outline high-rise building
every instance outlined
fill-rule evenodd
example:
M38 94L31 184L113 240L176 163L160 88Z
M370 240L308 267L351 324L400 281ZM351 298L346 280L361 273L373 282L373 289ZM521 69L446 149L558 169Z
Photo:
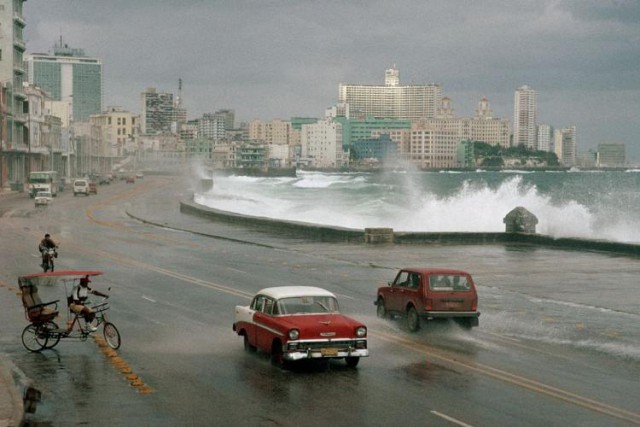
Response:
M530 149L536 149L536 92L528 86L525 85L518 88L515 93L514 100L514 114L513 129L514 133L513 142L514 146L522 145Z
M141 133L147 135L151 135L168 134L172 133L172 126L176 119L175 108L173 94L162 92L157 92L155 88L151 87L145 90L141 95L141 110L140 123Z
M562 163L568 166L573 166L576 164L577 154L576 125L561 129L562 139L562 143L561 158Z
M552 126L545 124L539 124L537 132L537 149L544 151L553 151L553 147L554 139L553 141L554 130Z
M224 117L217 114L205 113L198 121L198 134L200 138L212 140L221 140L225 138L225 134Z
M23 55L26 48L23 34L26 24L23 14L23 0L0 0L0 135L1 139L0 154L0 187L8 187L10 182L24 182L26 174L29 170L25 126L25 118L23 112L23 105L26 99L23 90L24 73L23 62Z
M385 85L367 85L339 84L339 103L348 103L351 119L359 115L380 118L389 118L411 120L435 117L441 102L442 96L441 86L436 84L420 85L400 85L399 71L395 67L385 71Z
M342 125L329 117L314 124L306 124L302 125L301 136L301 155L311 166L325 168L338 168L349 165L349 156L348 151L344 151L342 140Z
M597 149L597 157L596 164L600 167L615 167L624 166L626 162L626 148L625 144L598 144Z
M103 89L103 72L101 59L87 57L83 49L71 48L60 39L59 43L54 45L54 55L37 53L30 54L26 60L29 81L45 90L50 95L52 100L69 102L72 106L73 122L86 122L92 114L98 114L102 112Z

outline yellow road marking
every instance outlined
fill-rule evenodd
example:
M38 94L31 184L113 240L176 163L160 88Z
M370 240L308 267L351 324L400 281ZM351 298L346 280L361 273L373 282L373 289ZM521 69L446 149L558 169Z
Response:
M452 356L449 352L433 348L396 335L392 335L379 331L373 331L375 336L383 340L426 355L433 359L437 359L445 363L467 369L489 377L549 396L598 412L623 420L635 423L640 423L640 414L600 402L551 386L486 365L470 361L466 361L458 354Z

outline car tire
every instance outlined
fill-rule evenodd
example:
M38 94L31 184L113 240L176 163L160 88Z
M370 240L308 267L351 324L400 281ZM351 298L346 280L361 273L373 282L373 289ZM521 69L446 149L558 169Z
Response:
M415 307L411 306L407 311L407 315L406 317L407 323L407 327L410 332L415 332L419 330L420 328L420 318Z
M376 313L378 318L386 319L389 317L386 308L384 300L381 296L377 301L377 306Z
M346 357L345 359L346 363L349 368L355 368L358 364L360 360L360 357Z
M474 325L474 320L476 319L468 318L459 318L455 319L456 323L462 328L466 330L471 330Z
M250 344L247 334L245 333L243 336L244 346L244 350L249 353L255 353L257 349L256 348L256 347Z
M286 368L286 361L285 361L281 343L275 341L272 346L270 357L271 364L282 369Z

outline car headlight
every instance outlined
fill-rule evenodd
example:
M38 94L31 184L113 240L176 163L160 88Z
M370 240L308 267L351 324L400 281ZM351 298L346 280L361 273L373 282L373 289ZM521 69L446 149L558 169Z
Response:
M293 329L289 331L288 336L290 340L297 340L299 337L299 332L297 329Z
M360 338L365 337L367 334L367 329L365 326L361 326L356 329L356 336Z

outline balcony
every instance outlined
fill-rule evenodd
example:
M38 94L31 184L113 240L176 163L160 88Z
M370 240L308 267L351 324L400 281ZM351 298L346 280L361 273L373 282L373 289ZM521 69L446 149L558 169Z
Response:
M24 52L26 49L26 45L24 41L20 39L14 39L13 43L14 47Z
M26 22L24 18L21 14L14 12L13 17L14 22L19 24L23 27L27 26L26 25Z

